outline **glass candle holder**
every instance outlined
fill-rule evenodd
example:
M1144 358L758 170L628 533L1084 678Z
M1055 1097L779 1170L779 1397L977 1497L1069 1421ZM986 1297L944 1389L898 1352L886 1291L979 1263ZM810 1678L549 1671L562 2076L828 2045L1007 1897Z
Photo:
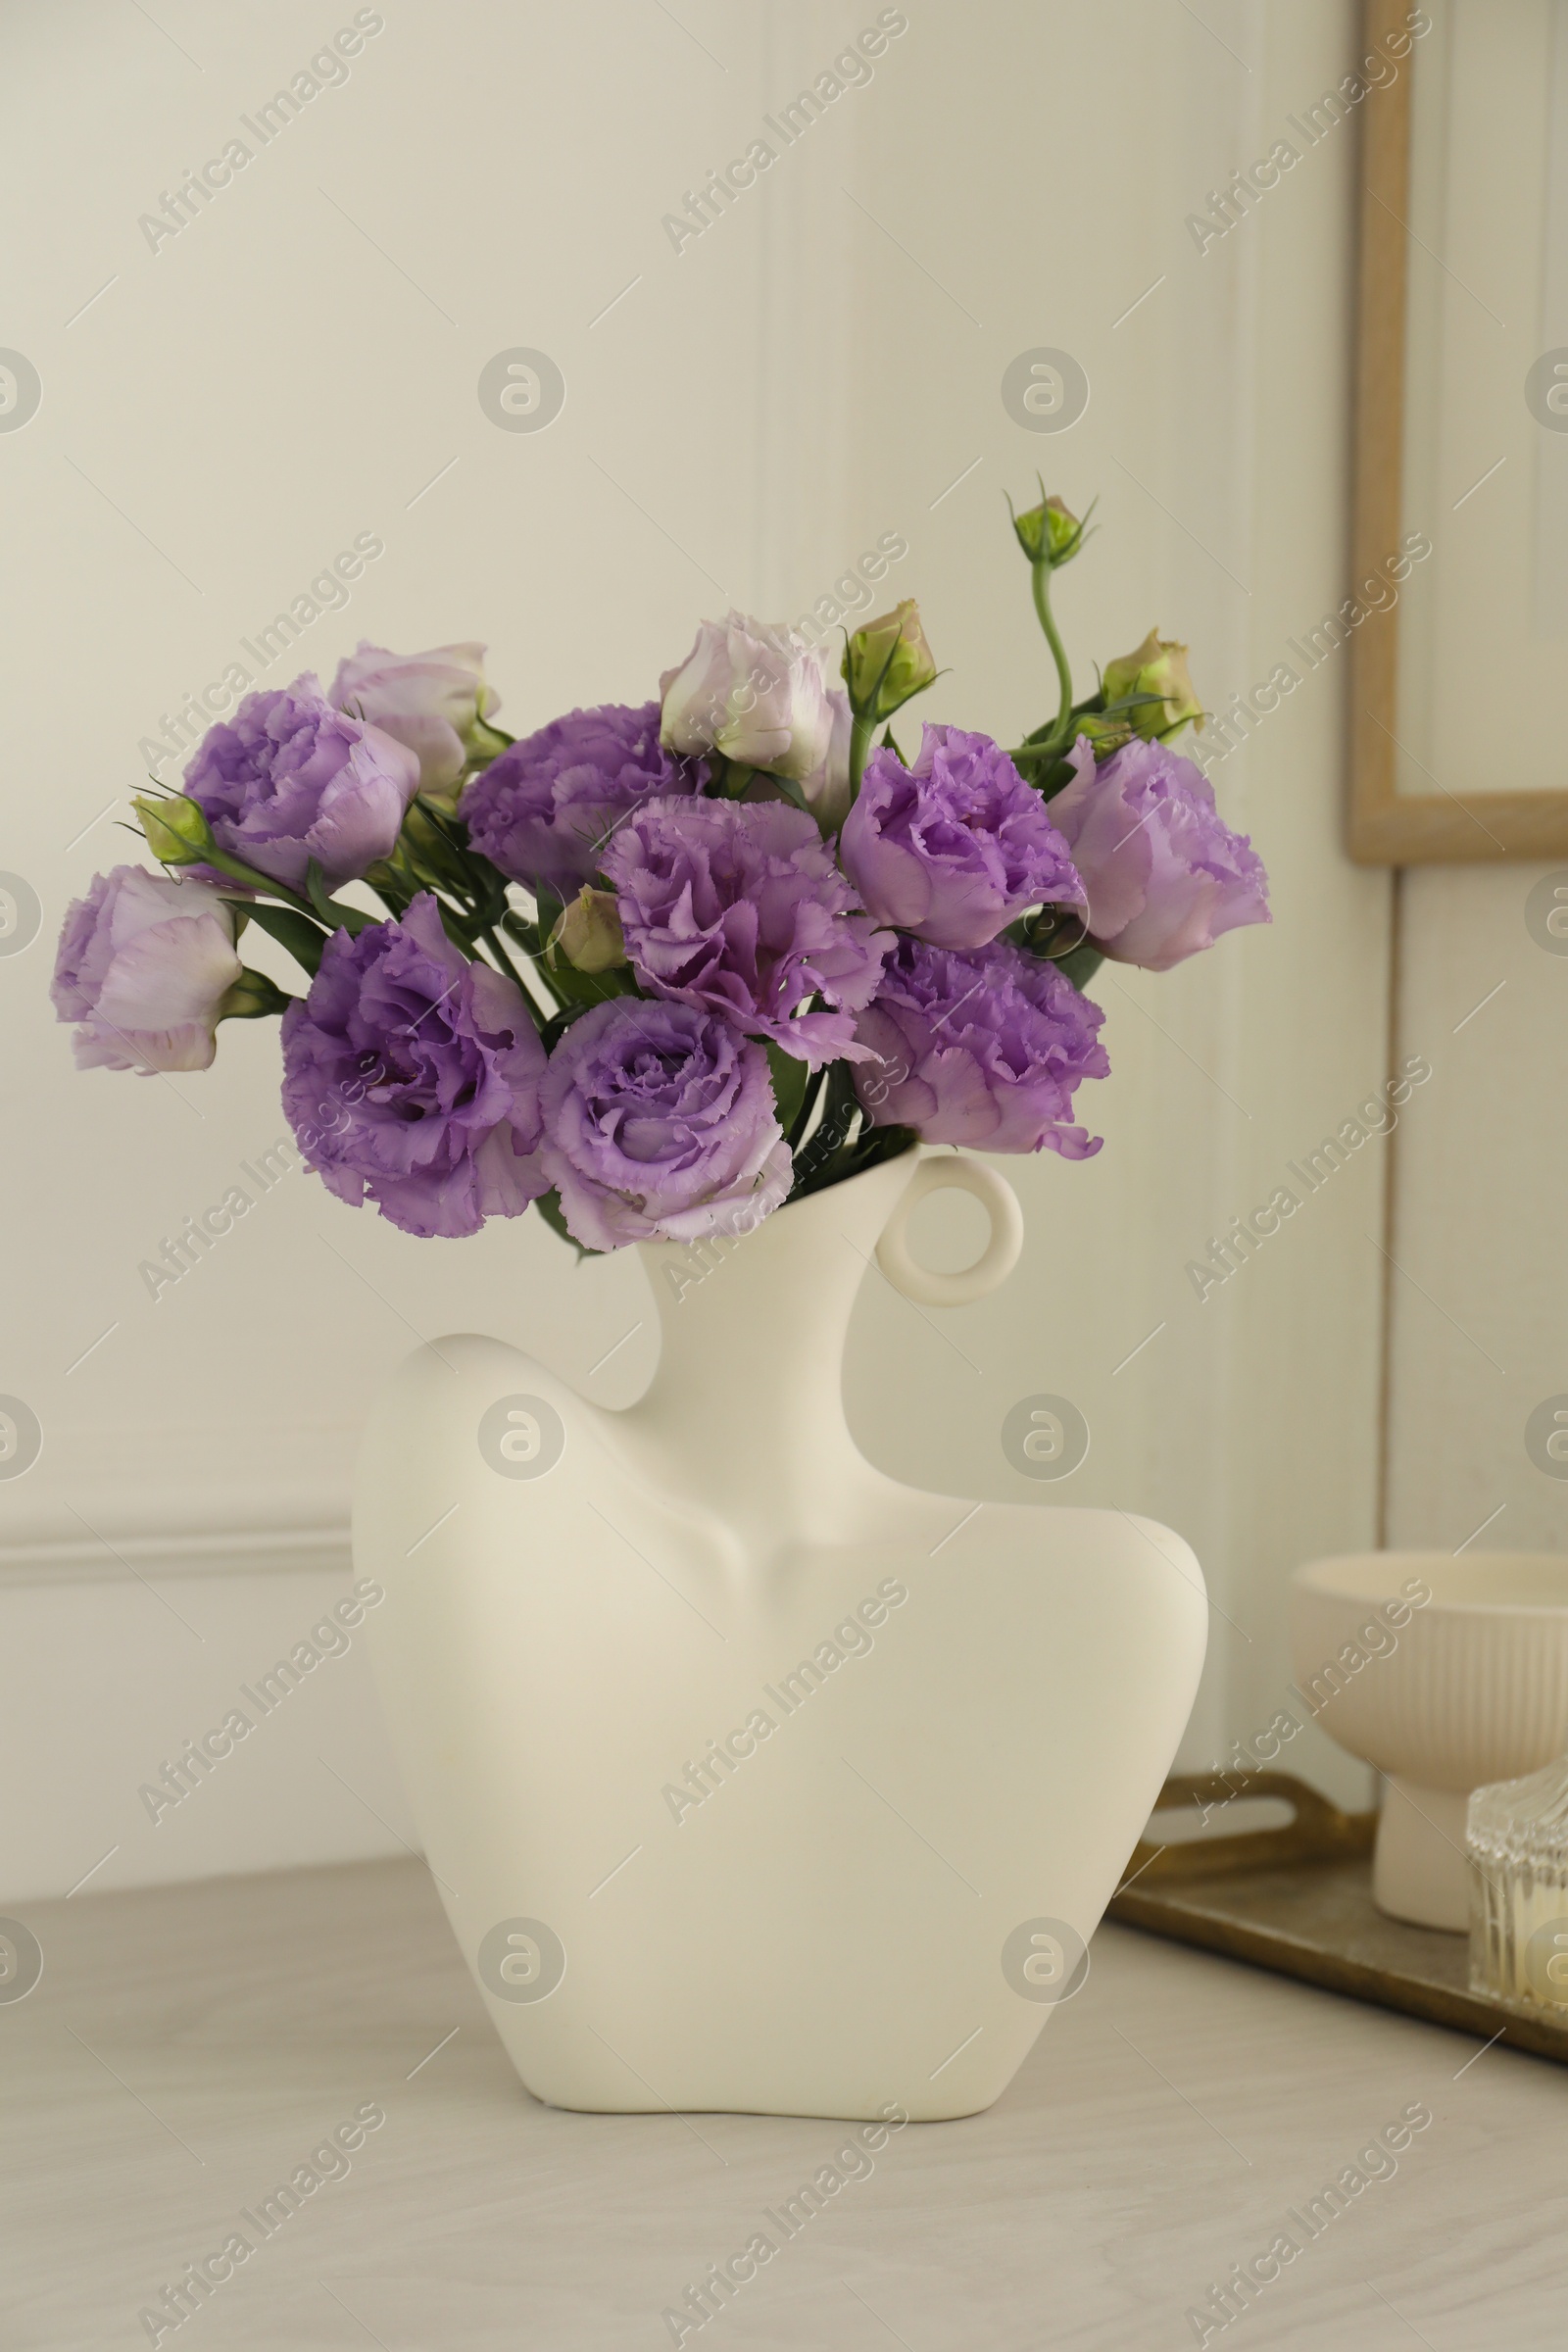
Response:
M1469 1973L1471 1989L1521 2007L1553 2014L1568 2023L1568 1760L1567 1756L1529 1776L1478 1788L1469 1799L1465 1839L1470 1886Z

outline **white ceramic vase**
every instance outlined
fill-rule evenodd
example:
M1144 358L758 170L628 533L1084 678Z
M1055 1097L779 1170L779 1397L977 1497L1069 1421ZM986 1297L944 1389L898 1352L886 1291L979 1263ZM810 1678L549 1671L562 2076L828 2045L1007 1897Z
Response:
M376 1674L425 1851L457 1936L523 2083L543 2101L583 2111L733 2110L872 2119L895 2103L916 2121L986 2108L1016 2072L1055 2002L1083 1982L1085 1947L1150 1813L1194 1701L1207 1635L1202 1577L1188 1545L1157 1524L1113 1511L954 1497L902 1486L871 1467L851 1441L842 1402L842 1349L856 1295L872 1261L921 1303L955 1303L995 1286L1016 1258L1022 1230L1011 1189L986 1164L952 1155L896 1159L783 1209L736 1243L642 1246L663 1342L646 1396L619 1413L585 1401L531 1357L488 1338L446 1339L408 1359L378 1404L362 1456L355 1514L356 1566L387 1589L369 1624ZM902 1233L914 1200L943 1184L976 1192L993 1215L988 1250L966 1274L929 1274L910 1259Z

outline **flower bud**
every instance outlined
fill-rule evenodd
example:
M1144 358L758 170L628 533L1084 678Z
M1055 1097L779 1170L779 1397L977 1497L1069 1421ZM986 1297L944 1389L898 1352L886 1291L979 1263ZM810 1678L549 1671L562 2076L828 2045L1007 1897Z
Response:
M1102 682L1107 706L1112 706L1137 693L1160 698L1138 706L1125 714L1134 732L1145 740L1167 737L1192 720L1201 729L1203 713L1193 687L1187 664L1188 647L1177 642L1162 640L1152 628L1138 649L1107 663Z
M1082 542L1084 522L1073 515L1059 497L1049 496L1033 509L1013 516L1013 527L1020 546L1032 564L1039 563L1054 567L1068 561L1077 553Z
M264 1017L284 1012L293 1000L266 975L250 967L242 966L239 976L219 1001L216 1019Z
M1075 722L1078 735L1088 738L1098 760L1103 761L1130 741L1133 735L1132 714L1123 714L1109 718L1101 713L1087 712L1078 715Z
M615 895L584 886L577 898L567 905L552 932L548 945L551 959L562 954L577 970L595 975L626 964L628 960Z
M195 864L209 858L215 846L207 815L195 801L183 796L135 795L131 801L150 849L164 865Z
M875 723L887 718L935 680L937 670L914 599L905 599L890 612L868 622L850 638L842 665L854 710Z

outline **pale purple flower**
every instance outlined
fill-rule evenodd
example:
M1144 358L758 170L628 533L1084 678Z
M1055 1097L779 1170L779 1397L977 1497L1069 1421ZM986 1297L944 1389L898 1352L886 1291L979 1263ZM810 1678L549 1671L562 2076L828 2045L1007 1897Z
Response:
M391 854L420 778L416 753L380 729L333 709L310 672L285 688L256 692L243 699L232 718L211 728L185 771L185 793L202 808L220 849L297 892L304 889L311 860L316 859L329 892Z
M906 938L890 960L875 1001L859 1017L856 1034L874 1056L857 1066L854 1083L872 1125L908 1125L927 1143L967 1146L995 1152L1022 1152L1047 1148L1071 1160L1084 1159L1100 1150L1102 1141L1071 1122L1074 1091L1083 1079L1108 1076L1108 1058L1097 1036L1104 1015L1053 965L1000 941L970 952L944 951Z
M531 889L542 883L564 901L596 875L615 827L628 811L650 799L695 793L703 772L701 763L676 758L660 745L658 703L635 708L615 705L573 710L508 748L466 787L460 808L471 844L506 875Z
M851 806L851 759L853 714L848 695L844 688L830 684L827 688L831 724L827 748L818 765L799 782L799 791L824 834L837 834Z
M1233 833L1219 817L1211 786L1198 766L1159 742L1133 741L1097 768L1091 743L1081 737L1070 756L1076 776L1048 805L1088 889L1090 942L1109 957L1154 970L1167 970L1236 926L1270 921L1266 871L1247 837Z
M546 1139L541 1157L548 1179L557 1187L566 1227L582 1246L603 1251L645 1239L696 1240L706 1235L746 1232L786 1199L792 1179L792 1159L780 1130L766 1055L725 1019L690 1004L620 998L594 1006L571 1023L551 1054L541 1091Z
M1063 838L1042 799L991 737L927 723L914 765L906 769L891 748L875 751L866 764L858 796L845 820L840 841L840 858L863 904L877 917L936 946L961 950L985 945L1027 908L1043 905L1084 905L1085 893Z
M550 1185L534 1156L541 1137L539 1091L546 1054L516 984L485 963L470 960L447 939L432 896L416 898L401 920L368 925L353 938L344 928L329 938L307 999L291 1005L282 1020L283 1105L305 1159L338 1198L358 1207L368 1198L393 1224L419 1237L473 1234L489 1215L514 1216Z
M724 622L704 621L686 662L661 675L662 741L676 753L695 755L716 750L731 760L802 782L823 770L833 745L837 707L817 654L786 624L763 624L732 609Z
M76 1064L152 1072L207 1068L213 1062L220 1004L243 969L235 949L236 913L214 890L195 880L174 881L127 864L95 877L86 897L72 904L65 916L51 992L58 1018L78 1024L73 1044Z
M453 644L403 657L362 640L355 654L341 661L328 697L334 707L370 722L412 750L419 761L420 792L440 800L451 800L469 755L485 740L481 723L500 707L499 698L483 676L484 646L476 643Z
M835 864L810 815L785 803L704 800L653 802L619 826L605 855L604 873L616 894L628 956L644 989L721 1013L811 1064L855 1053L853 1014L870 1001L893 935L876 929ZM799 1010L819 994L833 1009Z

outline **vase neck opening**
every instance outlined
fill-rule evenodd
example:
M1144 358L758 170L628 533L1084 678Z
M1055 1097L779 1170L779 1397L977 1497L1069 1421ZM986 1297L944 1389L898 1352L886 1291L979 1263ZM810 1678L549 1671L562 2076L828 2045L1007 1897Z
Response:
M851 1447L842 1399L843 1354L850 1319L883 1227L913 1164L898 1160L781 1209L749 1231L716 1235L688 1245L665 1243L640 1245L661 1330L661 1360L634 1419L679 1455L700 1449L706 1473L756 1481L787 1464L793 1482Z

